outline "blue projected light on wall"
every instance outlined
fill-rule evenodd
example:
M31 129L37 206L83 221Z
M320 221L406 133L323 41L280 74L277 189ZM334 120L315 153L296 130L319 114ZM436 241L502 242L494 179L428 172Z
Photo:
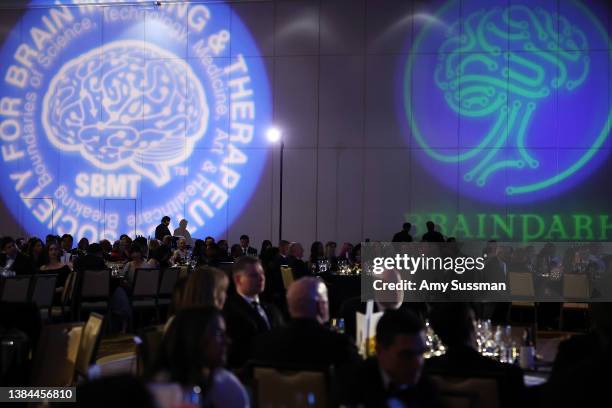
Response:
M30 234L69 233L79 237L116 239L122 233L150 235L163 215L190 220L190 230L198 235L220 236L247 204L257 184L267 156L265 145L264 129L270 122L270 94L265 68L250 33L227 4L182 4L93 6L76 2L67 6L29 8L6 39L1 53L0 116L1 169L5 181L0 187L6 205Z
M524 202L545 198L569 188L587 177L606 158L612 113L609 101L609 39L607 31L589 8L579 1L556 2L502 1L463 1L452 0L443 5L416 36L411 47L411 52L403 68L402 115L409 125L415 155L426 168L434 169L431 174L461 193L482 200L502 202Z

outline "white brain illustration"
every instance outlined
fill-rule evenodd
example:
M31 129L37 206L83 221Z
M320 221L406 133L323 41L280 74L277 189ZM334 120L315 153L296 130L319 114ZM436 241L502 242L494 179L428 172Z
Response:
M182 162L190 156L196 143L206 132L209 114L205 93L200 82L187 63L171 53L147 42L126 40L113 42L97 48L66 63L52 80L44 98L42 120L47 137L53 145L64 151L78 151L87 161L101 169L111 170L128 166L160 187L171 179L169 167Z

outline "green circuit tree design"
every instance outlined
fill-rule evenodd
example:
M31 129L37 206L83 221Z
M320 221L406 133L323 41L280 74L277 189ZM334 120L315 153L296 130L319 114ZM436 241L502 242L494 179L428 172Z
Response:
M474 147L455 155L431 154L436 159L448 162L457 162L474 159L475 164L462 175L464 180L484 187L490 174L505 168L538 169L539 160L526 146L526 139L530 122L537 110L538 104L554 95L554 89L560 94L570 93L582 85L589 73L590 59L587 53L588 45L585 34L563 16L540 8L532 9L523 5L513 5L508 7L477 11L450 26L446 39L438 49L438 62L434 73L436 86L443 92L446 104L463 118L492 118L493 125ZM501 154L510 140L516 148L516 157ZM507 187L506 194L513 194L512 187Z

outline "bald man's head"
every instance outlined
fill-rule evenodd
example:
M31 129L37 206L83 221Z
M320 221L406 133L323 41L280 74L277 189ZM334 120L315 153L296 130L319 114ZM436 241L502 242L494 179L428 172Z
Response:
M328 292L324 283L318 279L310 277L304 277L292 283L287 292L287 298L289 313L293 319L302 318L315 320L322 324L329 320Z

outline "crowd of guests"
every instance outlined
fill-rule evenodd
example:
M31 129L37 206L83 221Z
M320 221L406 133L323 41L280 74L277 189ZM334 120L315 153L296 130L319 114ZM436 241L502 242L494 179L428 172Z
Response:
M341 257L352 263L360 263L360 245L343 244L339 252L335 242L312 243L310 257L305 260L302 244L281 240L276 248L266 240L259 251L251 247L248 235L240 236L240 243L229 248L226 241L216 241L211 237L193 240L186 229L187 223L184 219L171 236L169 229L170 218L164 217L153 239L122 237L116 242L90 243L82 238L74 248L72 236L47 236L44 242L34 237L26 241L4 237L0 242L0 267L18 274L58 273L58 293L70 272L104 268L107 262L123 262L126 281L130 281L138 268L164 268L176 263L192 262L193 272L177 281L163 330L162 342L142 379L148 383L178 383L186 390L196 390L197 405L220 407L246 407L251 404L248 389L250 363L255 361L298 367L334 367L331 398L334 405L373 407L394 406L417 407L441 407L441 395L433 378L438 374L464 376L486 373L498 377L501 406L508 407L554 402L558 406L581 406L573 391L595 395L603 391L592 388L611 378L607 371L612 342L611 310L608 304L593 305L594 328L591 333L573 338L561 345L549 384L535 396L524 387L522 369L510 364L503 364L482 356L476 348L474 308L468 303L431 304L399 302L375 302L375 310L384 312L376 327L375 349L367 359L361 357L355 345L354 315L366 307L359 299L347 299L338 312L348 322L344 332L330 326L329 289L322 279L312 276L311 266L323 258L335 263ZM152 406L152 402L138 381L128 377L119 382L109 379L83 386L82 401L95 400L100 404L112 405L110 388L124 389L126 384L134 384L125 394L143 393L134 398L142 406ZM443 356L425 359L426 344L425 317L448 350ZM118 287L112 297L121 299L110 305L115 314L122 314L122 296L129 296L129 285ZM286 290L280 278L281 265L289 265L294 272L294 281ZM440 243L441 235L432 224L422 239ZM407 242L411 240L409 227L394 236L394 241ZM215 267L232 261L231 274Z

